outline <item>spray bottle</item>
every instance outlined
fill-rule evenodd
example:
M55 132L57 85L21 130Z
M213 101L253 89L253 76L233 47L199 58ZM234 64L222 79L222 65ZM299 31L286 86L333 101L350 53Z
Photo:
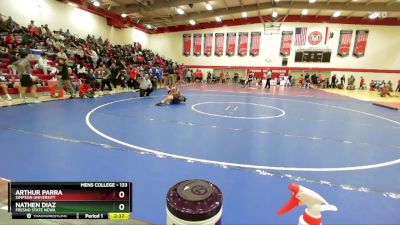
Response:
M337 211L337 207L328 203L325 199L315 192L309 189L294 183L289 185L289 188L292 192L292 196L290 200L277 212L280 215L282 215L296 207L300 205L306 205L307 209L306 207L304 214L299 217L299 225L321 225L322 218L321 213L323 211Z

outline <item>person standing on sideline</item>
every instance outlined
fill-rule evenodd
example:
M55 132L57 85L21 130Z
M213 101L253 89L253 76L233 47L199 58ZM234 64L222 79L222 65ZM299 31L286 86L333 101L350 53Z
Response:
M360 90L364 89L365 83L365 81L362 75L360 78L360 83L359 88Z
M270 89L270 82L272 77L272 73L268 68L266 78L266 83L265 88Z
M168 75L167 79L167 83L166 86L175 86L176 80L173 78L175 78L174 73L175 73L174 69L172 65L172 64L173 63L169 64L166 70L166 71Z
M57 95L63 86L65 86L66 90L70 95L70 99L74 98L75 94L75 91L70 80L70 77L72 73L72 70L68 67L66 63L66 59L61 57L60 59L59 57L59 62L60 70L59 68L60 73L58 76L58 80L57 89L55 93L56 94L51 97L58 97Z
M185 76L186 78L186 83L190 84L192 75L192 73L190 69L187 69Z
M400 80L399 78L397 85L396 92L400 92Z
M345 82L345 76L344 74L341 78L341 85L344 86Z
M244 84L243 88L246 87L247 83L249 87L250 87L254 77L254 75L253 71L249 71L251 72L248 74L247 80Z
M148 74L145 74L145 75L142 79L140 83L139 90L140 88L140 97L149 96L153 90L152 87L152 83L150 79Z
M338 81L336 75L337 74L333 74L332 78L331 79L331 88L336 88L336 84Z
M239 75L236 71L234 74L233 80L233 84L236 84L234 85L238 84Z

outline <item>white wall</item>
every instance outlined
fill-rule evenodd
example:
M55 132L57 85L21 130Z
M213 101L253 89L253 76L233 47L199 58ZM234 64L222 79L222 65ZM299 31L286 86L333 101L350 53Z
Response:
M64 31L68 28L70 32L84 38L89 34L98 37L100 36L104 39L108 38L112 44L131 44L138 41L145 47L148 47L148 34L134 28L118 29L107 25L107 21L106 18L96 15L64 3L59 2L55 0L0 0L0 12L8 17L10 16L18 23L23 26L27 26L30 22L30 20L34 20L36 25L48 24L48 25L51 30L59 30L61 27Z
M263 67L274 66L281 67L281 57L279 54L281 35L264 36L264 29L263 24L252 24L229 27L224 27L191 31L157 34L150 36L151 46L153 50L187 65L227 66L258 66ZM294 31L296 27L308 26L308 33L318 30L325 36L325 27L329 25L330 31L334 31L334 37L328 41L326 46L322 43L318 47L332 49L331 63L295 63L294 60L295 51L293 39L291 52L288 65L290 67L312 67L335 68L377 69L394 70L400 70L400 53L399 49L400 43L400 26L379 26L338 24L296 23L284 23L281 27L281 31ZM213 55L209 57L204 56L196 57L192 55L188 57L182 56L182 33L214 33L219 32L223 33L232 32L251 32L257 31L262 32L260 55L256 57L249 56L241 57L237 56L237 53L232 57L225 56L219 57ZM365 57L357 58L351 56L352 50L354 43L355 29L370 29L367 45ZM341 29L353 29L353 35L350 56L342 58L336 56L337 52L339 37L339 33ZM267 63L266 59L270 59L272 62Z
M111 43L124 45L125 44L131 44L134 42L140 42L142 46L142 47L147 48L149 47L149 34L134 28L131 28L119 29L111 26L109 38Z

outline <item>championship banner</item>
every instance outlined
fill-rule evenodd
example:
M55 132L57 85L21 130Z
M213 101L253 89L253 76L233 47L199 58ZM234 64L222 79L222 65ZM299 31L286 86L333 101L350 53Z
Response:
M186 56L190 56L191 48L191 43L192 35L190 34L183 34L183 55Z
M235 53L236 35L236 33L234 32L229 32L231 33L227 33L226 46L226 55L229 56L233 56Z
M338 52L337 54L342 57L345 57L349 55L350 51L351 42L353 30L341 30L340 32L339 41Z
M213 37L213 33L206 33L208 34L204 34L204 55L207 56L211 56L212 52L212 45Z
M194 56L199 56L201 55L202 43L202 34L194 34L193 37L194 41L193 39L193 52Z
M288 56L290 55L291 47L293 32L294 31L282 31L281 43L280 50L280 55L283 56Z
M214 55L217 56L221 56L223 55L224 41L224 33L216 33L215 36L215 46Z
M238 47L238 55L241 56L245 56L247 55L248 43L248 32L239 32Z
M369 30L356 30L354 47L353 50L353 55L357 57L361 57L365 55L366 45L367 45L367 41Z
M261 32L251 32L250 50L250 55L253 56L258 56L259 54L260 46Z

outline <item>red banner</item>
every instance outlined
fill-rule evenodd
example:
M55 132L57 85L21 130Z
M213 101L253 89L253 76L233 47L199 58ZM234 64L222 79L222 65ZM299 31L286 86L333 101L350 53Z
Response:
M201 55L202 43L202 34L194 34L193 37L193 52L194 56L199 56Z
M350 52L350 50L352 35L353 31L351 30L341 30L340 32L339 41L338 52L337 54L342 57L348 56Z
M191 48L191 43L192 35L190 34L183 34L183 55L186 56L190 56Z
M229 32L231 33L227 33L226 48L226 55L229 56L233 56L235 52L236 37L236 33L234 32Z
M204 34L204 55L207 56L211 56L212 52L213 33L207 33L209 34Z
M258 56L259 54L260 46L261 32L251 32L251 36L250 49L250 55L253 56Z
M281 43L280 50L280 55L283 56L288 56L290 55L292 39L293 35L293 31L282 31Z
M356 30L355 41L353 51L353 55L357 57L361 57L365 55L366 45L367 45L367 41L369 30Z
M266 79L266 77L267 71L270 69L247 69L246 71L247 73L247 77L251 72L253 73L255 78L259 78ZM288 76L288 70L273 70L275 69L271 70L271 78L277 78L281 76L281 75Z
M214 55L217 56L221 56L223 55L224 41L224 33L216 33L215 36L215 46Z
M245 56L247 55L248 43L248 39L249 37L248 32L239 32L238 47L238 55L241 56Z

